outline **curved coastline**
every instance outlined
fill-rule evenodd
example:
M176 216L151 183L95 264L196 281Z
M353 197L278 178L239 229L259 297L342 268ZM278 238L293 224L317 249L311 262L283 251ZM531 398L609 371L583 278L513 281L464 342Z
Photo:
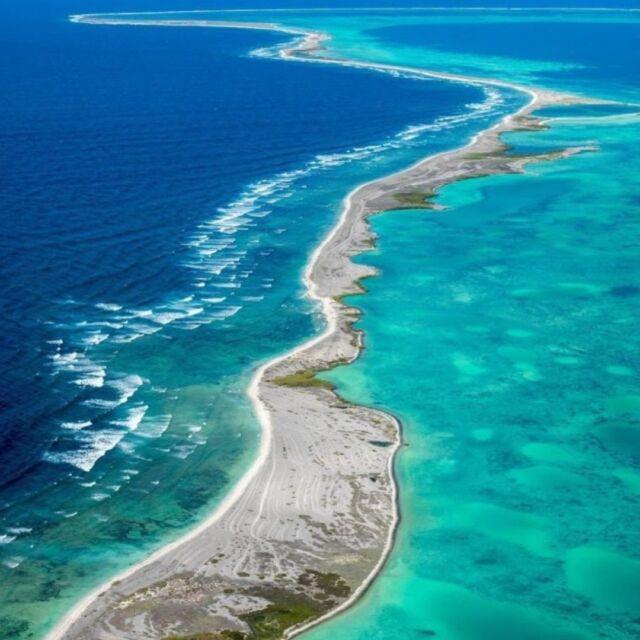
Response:
M358 186L345 197L339 219L322 243L313 251L304 273L304 281L309 297L318 303L326 322L325 330L296 348L261 365L253 376L248 393L261 427L261 444L255 461L211 515L184 536L170 543L92 592L75 605L46 637L51 640L67 637L80 638L87 628L75 628L86 611L115 586L132 577L141 570L156 564L172 552L205 533L237 504L269 460L273 447L274 430L272 396L279 380L301 369L315 372L353 361L362 350L359 334L353 330L354 310L342 302L342 296L360 292L359 279L374 274L372 269L351 263L350 257L367 249L374 238L367 224L368 216L378 212L400 207L396 196L409 188L425 193L424 208L432 208L427 200L441 185L481 174L521 171L528 162L555 158L587 150L580 147L550 154L505 160L500 135L507 131L538 128L542 121L531 117L531 113L542 106L588 102L584 98L526 87L498 80L443 73L415 68L328 57L319 54L322 44L329 36L321 32L282 26L274 23L252 23L200 20L138 20L115 18L116 13L108 16L85 15L71 16L71 20L78 23L141 26L211 27L267 30L297 36L295 40L277 48L277 54L281 59L342 65L391 73L403 73L482 86L495 86L523 92L530 96L528 103L493 126L478 133L463 147L430 156L399 172ZM358 600L382 568L391 550L399 517L397 494L398 490L393 471L394 460L401 443L401 425L394 416L367 408L366 416L381 415L392 426L395 437L384 458L388 484L390 512L384 522L386 534L381 542L377 560L348 597L331 609L312 619L287 628L284 632L285 637L291 637L345 610ZM258 515L253 524L259 527L269 484L264 487ZM309 352L330 342L321 355L309 360ZM298 387L297 392L303 394L308 387ZM484 157L471 159L472 153ZM330 393L311 389L311 393Z

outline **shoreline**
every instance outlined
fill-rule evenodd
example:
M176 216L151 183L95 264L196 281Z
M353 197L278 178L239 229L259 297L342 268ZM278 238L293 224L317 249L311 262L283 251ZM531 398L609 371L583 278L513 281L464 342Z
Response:
M476 176L480 172L499 173L521 171L526 163L538 160L553 159L587 150L582 148L506 161L501 152L500 135L507 131L537 128L530 113L541 106L587 102L584 98L521 86L503 81L429 71L416 68L373 63L314 55L329 36L320 32L284 27L271 23L244 23L209 21L140 21L72 15L71 20L78 23L141 26L190 26L268 30L300 37L292 42L277 46L278 57L287 60L342 65L394 73L403 73L480 86L496 86L527 93L531 98L526 104L491 127L475 134L466 145L421 159L410 167L356 187L343 200L341 215L326 237L312 253L304 273L304 283L309 297L317 302L328 324L322 332L292 350L261 365L253 376L247 392L261 427L261 443L256 459L210 516L182 537L168 544L91 592L71 609L45 638L56 640L71 632L73 638L83 638L88 627L73 629L91 606L89 625L99 621L101 615L133 597L119 593L110 600L108 592L146 568L150 567L204 534L242 500L265 466L274 450L274 417L281 409L274 410L274 393L284 394L278 381L300 369L315 372L351 362L360 355L362 344L350 324L355 320L354 310L337 298L359 292L358 280L376 273L370 268L350 262L350 257L367 249L373 237L366 220L375 213L399 207L393 198L409 185L428 195L444 184ZM320 615L282 630L284 637L292 637L346 610L362 596L386 563L393 544L399 518L394 461L401 444L401 425L393 415L369 408L353 406L363 420L384 416L395 437L386 449L388 453L375 459L377 466L382 462L390 483L385 488L391 512L377 530L376 562L364 576L359 576L357 585L348 597ZM333 393L308 386L296 386L289 400L313 395L314 409L337 399ZM260 496L258 514L249 527L253 537L267 506L267 493L275 472L276 457L272 455L274 465ZM472 150L487 156L474 161L464 157ZM102 609L94 607L99 597L108 600ZM89 636L103 639L108 635ZM309 354L315 349L322 353Z

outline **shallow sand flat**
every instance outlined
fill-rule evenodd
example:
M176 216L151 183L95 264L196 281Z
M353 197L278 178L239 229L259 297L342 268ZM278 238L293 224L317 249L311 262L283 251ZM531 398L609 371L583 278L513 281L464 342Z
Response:
M493 128L478 135L467 147L428 158L406 170L360 187L347 196L339 223L313 255L305 278L311 297L319 302L329 324L323 334L285 356L276 359L259 369L249 391L263 430L261 453L253 466L211 517L182 539L172 543L77 605L48 638L92 639L154 639L208 632L212 639L241 637L217 632L234 630L256 636L291 635L352 603L380 569L389 550L398 515L391 460L400 443L399 423L387 414L343 402L329 389L320 386L311 373L354 360L361 349L360 335L350 326L358 313L341 302L341 295L360 291L358 280L374 271L352 262L350 257L369 248L374 240L367 221L368 215L391 208L431 206L425 199L442 184L479 175L521 171L527 162L556 158L586 150L580 147L538 156L507 157L499 136L505 131L540 128L541 121L530 116L533 109L553 104L579 102L581 98L521 88L533 97L528 105ZM323 36L311 31L302 39L279 52L281 57L328 62L318 45ZM279 29L272 24L213 23L192 25ZM481 83L485 80L430 74L458 81ZM79 18L75 21L99 23L100 19Z

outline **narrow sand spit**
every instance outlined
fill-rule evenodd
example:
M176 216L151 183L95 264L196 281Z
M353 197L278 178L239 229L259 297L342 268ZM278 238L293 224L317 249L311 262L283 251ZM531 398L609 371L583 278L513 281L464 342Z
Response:
M542 128L541 121L530 114L542 106L587 102L583 98L494 81L328 57L321 47L326 34L264 23L225 22L202 20L141 21L125 16L72 16L72 22L99 24L216 27L271 30L296 35L295 41L277 50L276 55L285 59L337 64L438 78L470 84L501 86L526 92L531 98L526 106L477 136L466 147L432 156L401 172L360 186L346 197L338 223L313 254L304 277L309 296L319 303L327 323L323 334L258 368L248 391L262 428L261 450L253 465L211 516L184 537L168 545L86 597L50 633L47 639L102 640L154 640L205 633L210 640L290 637L348 607L361 595L381 568L389 552L398 520L393 458L400 445L400 424L387 413L346 403L314 376L316 372L353 361L361 353L361 336L352 326L358 311L341 302L344 295L360 292L359 279L375 274L373 269L351 262L351 257L370 248L375 239L366 220L374 213L397 208L434 208L429 199L441 185L480 175L520 172L528 162L564 157L587 149L582 147L536 156L507 156L500 135L507 131Z

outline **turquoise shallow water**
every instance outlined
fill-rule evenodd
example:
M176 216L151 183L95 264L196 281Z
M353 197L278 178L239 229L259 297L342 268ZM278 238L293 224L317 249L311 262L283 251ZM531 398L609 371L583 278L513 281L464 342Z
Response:
M366 350L359 362L330 374L347 398L393 409L403 422L406 447L398 458L402 521L390 563L363 602L348 614L309 635L313 638L439 637L458 640L489 638L633 638L638 636L638 483L639 407L637 380L638 337L633 329L639 308L637 280L638 242L637 162L628 160L629 140L640 130L637 124L598 128L597 135L603 151L531 169L528 175L478 179L446 187L437 200L448 208L439 213L409 212L385 213L372 222L380 238L377 250L363 259L381 269L381 277L368 281L369 294L352 300L365 313L360 325L366 333ZM556 127L535 139L569 143L594 137L592 124ZM602 184L603 162L626 168ZM517 135L509 141L529 143L531 135Z

